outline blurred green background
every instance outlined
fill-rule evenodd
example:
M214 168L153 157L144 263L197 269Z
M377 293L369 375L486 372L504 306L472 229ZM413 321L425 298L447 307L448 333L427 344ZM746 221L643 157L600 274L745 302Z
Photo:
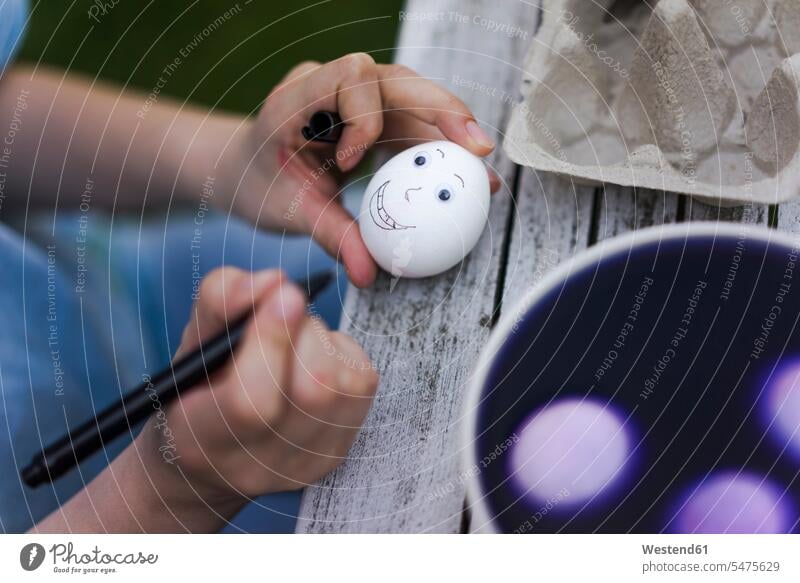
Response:
M30 0L32 16L20 61L43 62L150 92L161 76L166 82L160 94L205 105L243 112L254 110L272 88L293 65L305 60L328 61L349 52L368 51L378 62L391 62L402 0L294 0L281 2L273 0L224 0L199 0L180 2L161 0ZM178 57L181 64L164 71Z

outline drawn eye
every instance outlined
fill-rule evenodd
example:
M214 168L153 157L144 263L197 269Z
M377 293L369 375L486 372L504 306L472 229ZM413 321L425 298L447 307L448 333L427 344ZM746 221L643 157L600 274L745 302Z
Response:
M435 190L436 196L439 200L443 202L447 202L453 199L455 190L450 184L440 184Z
M426 152L418 152L414 158L414 165L419 168L423 168L427 166L430 161L430 155Z

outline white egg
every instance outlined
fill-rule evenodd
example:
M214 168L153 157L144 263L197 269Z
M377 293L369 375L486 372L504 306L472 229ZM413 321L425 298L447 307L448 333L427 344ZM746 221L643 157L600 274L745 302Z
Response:
M420 144L393 157L377 171L369 183L363 199L359 221L361 235L372 256L383 269L398 277L420 278L439 274L458 264L474 247L487 223L490 203L490 189L487 171L482 160L455 143L443 141Z

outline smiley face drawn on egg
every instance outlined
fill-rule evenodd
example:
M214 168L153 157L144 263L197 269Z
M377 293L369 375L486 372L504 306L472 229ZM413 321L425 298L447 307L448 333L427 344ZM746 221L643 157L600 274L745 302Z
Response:
M391 181L387 181L379 187L372 196L369 208L371 217L374 223L380 228L386 230L397 230L412 229L416 226L408 226L400 224L385 211L384 202L385 190Z
M488 219L490 193L487 171L482 161L463 148L451 142L439 141L415 146L393 157L376 172L366 189L359 220L359 227L366 246L381 267L396 277L426 277L443 272L457 264L470 252L479 239Z

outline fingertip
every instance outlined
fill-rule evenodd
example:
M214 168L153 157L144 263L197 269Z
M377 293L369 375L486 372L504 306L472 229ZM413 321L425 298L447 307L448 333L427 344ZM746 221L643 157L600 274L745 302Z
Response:
M307 300L305 294L294 284L285 279L280 286L270 298L267 305L267 309L272 317L285 322L291 324L299 320L304 315Z
M475 155L480 157L484 157L492 153L496 146L495 142L480 127L473 118L458 114L443 114L438 117L437 122L437 127L447 139L463 147Z
M337 146L336 156L339 169L344 172L352 170L363 158L367 150L373 145L380 135L382 129L378 127L361 128L356 126L349 126L345 130Z
M363 151L356 148L355 149L351 146L345 146L338 148L336 153L337 161L337 165L342 172L348 172L354 169L363 158Z
M500 188L502 184L501 180L498 174L492 170L487 168L487 172L489 177L490 192L493 194L497 192Z
M465 126L468 135L473 144L474 152L481 156L485 156L489 154L495 149L496 145L495 141L482 129L474 119L472 119L467 121Z
M349 280L358 288L365 288L373 284L377 276L377 265L368 250L359 233L357 231L350 234L343 243L341 257L342 262Z
M198 292L198 297L195 307L196 313L201 320L216 325L224 320L225 315L233 311L238 311L246 306L248 299L243 290L252 284L252 274L238 268L226 266L212 271L205 276L201 282Z
M275 270L265 270L251 273L243 271L237 284L237 300L239 303L254 302L261 298L268 288L284 278L283 272Z
M353 258L344 260L345 270L349 280L357 287L362 289L368 287L373 284L377 276L377 266L372 258L368 256L367 257Z

